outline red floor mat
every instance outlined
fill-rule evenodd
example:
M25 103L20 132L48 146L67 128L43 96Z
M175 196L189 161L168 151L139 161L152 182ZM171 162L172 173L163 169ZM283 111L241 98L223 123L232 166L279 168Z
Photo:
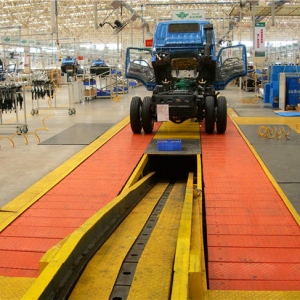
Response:
M232 122L228 118L228 126L225 135L201 133L203 161L203 170L207 232L208 260L208 277L209 289L216 290L300 290L300 228L296 222L253 154Z

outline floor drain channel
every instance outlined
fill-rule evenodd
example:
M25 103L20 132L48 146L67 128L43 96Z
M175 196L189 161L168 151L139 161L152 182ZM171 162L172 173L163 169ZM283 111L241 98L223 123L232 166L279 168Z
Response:
M154 228L156 224L160 214L165 204L174 185L175 184L169 184L158 202L154 208L143 229L125 258L121 267L109 300L122 300L127 299L131 285L135 272L138 262L145 247Z

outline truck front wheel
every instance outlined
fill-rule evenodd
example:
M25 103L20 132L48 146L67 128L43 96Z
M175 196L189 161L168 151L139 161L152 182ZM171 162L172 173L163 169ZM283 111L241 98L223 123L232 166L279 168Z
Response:
M154 120L152 116L151 109L151 97L148 96L143 99L142 108L142 126L145 133L152 133L154 125Z
M132 98L130 108L130 120L131 128L134 133L141 133L142 125L142 117L141 113L142 107L142 102L141 98L136 96Z
M207 96L205 99L205 132L208 133L213 133L216 119L215 116L215 100L213 96Z
M227 102L225 97L223 96L219 96L221 97L217 98L217 118L216 122L217 132L221 134L225 133L227 125Z

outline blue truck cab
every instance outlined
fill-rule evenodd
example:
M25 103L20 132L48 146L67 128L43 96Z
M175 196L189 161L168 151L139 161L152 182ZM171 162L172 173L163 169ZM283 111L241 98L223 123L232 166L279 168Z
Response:
M227 104L225 96L219 96L219 90L224 90L229 82L238 77L245 75L247 71L246 50L245 45L240 45L221 48L218 54L216 54L215 38L212 24L205 20L183 20L179 21L165 21L157 24L154 34L152 48L142 48L130 47L126 49L125 77L140 81L148 90L153 92L152 96L148 96L142 99L136 96L132 98L130 110L130 120L132 131L139 134L143 128L145 133L152 133L154 121L171 121L175 123L181 123L193 117L199 121L205 120L205 130L209 133L213 133L216 125L217 133L225 133L227 123Z
M92 61L94 62L90 68L90 73L96 75L104 75L106 76L110 74L110 68L108 64L107 64L105 60L101 59L97 59Z

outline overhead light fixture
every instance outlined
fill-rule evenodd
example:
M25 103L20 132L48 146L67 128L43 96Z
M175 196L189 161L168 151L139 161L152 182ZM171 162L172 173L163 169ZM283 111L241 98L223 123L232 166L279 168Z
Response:
M100 23L99 26L102 27L107 24L108 25L113 29L119 28L123 27L123 25L119 20L115 20L114 25L113 25L109 22Z

